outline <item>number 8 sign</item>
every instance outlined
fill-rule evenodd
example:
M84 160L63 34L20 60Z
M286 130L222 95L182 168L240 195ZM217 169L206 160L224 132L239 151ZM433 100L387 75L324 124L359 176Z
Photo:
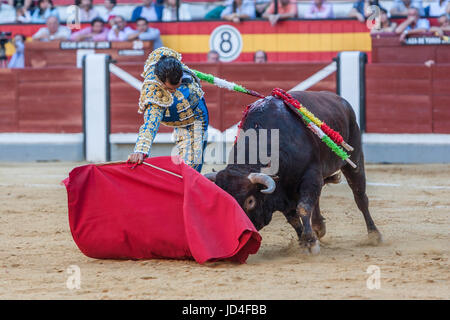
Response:
M230 62L238 58L242 50L243 43L241 35L238 29L230 25L221 25L213 30L210 36L210 49L218 52L220 56L220 61L225 62Z

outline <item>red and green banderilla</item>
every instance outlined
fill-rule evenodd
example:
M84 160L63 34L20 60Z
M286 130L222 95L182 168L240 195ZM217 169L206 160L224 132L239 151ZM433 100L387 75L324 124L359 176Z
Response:
M349 155L338 145L340 145L349 151L353 151L352 147L346 143L340 134L332 129L324 122L320 120L316 117L298 101L286 92L283 90L277 88L273 90L272 95L283 100L285 104L295 111L297 111L309 129L337 155L343 160L350 164L354 169L357 166L349 159ZM255 91L247 89L244 87L235 83L222 79L216 77L210 74L204 73L191 69L199 79L215 85L219 87L227 89L231 91L235 91L261 98L266 98L263 95Z

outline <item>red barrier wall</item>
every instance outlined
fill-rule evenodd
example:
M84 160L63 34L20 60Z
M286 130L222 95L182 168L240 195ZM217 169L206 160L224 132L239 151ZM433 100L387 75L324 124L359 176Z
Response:
M239 83L248 88L266 95L270 94L273 88L278 87L288 90L326 66L324 63L287 63L258 65L251 63L243 63L238 65L230 64L199 64L189 64L191 68L204 72L210 73L222 78ZM255 102L256 98L242 94L221 89L207 83L203 85L210 116L210 124L219 130L223 131L240 121L245 105ZM111 81L111 133L128 132L136 132L142 123L142 115L137 114L139 92L112 74ZM335 75L333 74L312 87L311 90L324 90L335 91ZM123 64L119 66L139 79L142 71L142 66ZM161 126L161 132L171 132L170 128Z
M31 132L70 133L82 131L82 70L74 68L46 68L40 69L5 70L0 71L0 93L3 98L0 101L0 132ZM274 87L289 89L327 65L322 63L286 63L257 65L250 62L237 65L227 64L191 64L192 68L237 82L247 87L268 95ZM111 133L121 133L136 132L143 121L143 116L137 113L139 92L115 76L111 74ZM239 121L246 105L256 100L254 97L226 91L205 83L205 96L210 113L210 119L211 125L220 130L225 130ZM335 76L331 75L326 79L315 85L311 90L326 90L335 91ZM143 68L141 64L121 64L119 66L137 78L143 80L140 76ZM161 125L161 132L171 132L170 128Z
M422 64L368 64L366 71L366 131L372 133L450 133L450 64L441 64L428 67Z
M366 99L366 130L370 133L450 133L450 68L450 64L436 65L430 68L420 64L368 64L366 75L367 94ZM0 132L28 132L73 133L82 132L82 70L74 68L47 68L43 69L0 70ZM285 63L257 65L249 63L235 64L198 64L189 64L195 69L216 75L268 95L274 87L289 89L327 65L320 63ZM143 120L143 116L137 113L139 92L115 76L111 74L111 133L136 133ZM252 97L220 89L208 84L204 84L205 96L210 113L210 121L212 126L222 131L237 123L241 118L245 106L256 99ZM335 75L333 74L309 89L335 91ZM118 65L139 79L142 71L142 65L132 64ZM170 128L161 125L161 132L171 132Z
M75 133L82 132L82 70L74 68L49 69L24 69L18 70L4 69L0 71L0 100L0 132L40 132L63 133Z

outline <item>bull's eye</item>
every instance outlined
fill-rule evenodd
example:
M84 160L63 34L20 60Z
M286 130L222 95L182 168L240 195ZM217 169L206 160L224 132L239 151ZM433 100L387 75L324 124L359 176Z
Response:
M256 198L252 195L245 200L244 207L246 211L251 210L256 207Z

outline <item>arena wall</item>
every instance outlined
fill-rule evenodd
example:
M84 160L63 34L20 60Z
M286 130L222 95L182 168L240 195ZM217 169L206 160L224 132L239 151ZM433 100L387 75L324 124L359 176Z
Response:
M428 67L423 64L368 64L366 68L366 132L372 133L450 133L450 64L439 64Z
M364 136L366 160L376 162L450 162L450 155L441 150L449 150L450 96L450 63L431 66L404 64L368 64L366 70L366 132ZM56 68L28 69L20 70L0 70L0 93L3 97L0 101L0 161L67 160L84 160L83 147L82 100L82 70L75 68ZM326 63L283 63L256 65L252 63L218 64L192 63L190 67L236 82L267 95L276 87L290 89L326 66ZM113 159L123 159L132 149L142 118L137 112L138 91L117 77L111 74L111 151ZM210 121L213 131L222 132L236 125L241 118L243 109L255 98L219 89L206 83L204 88L210 113ZM153 155L167 154L171 147L170 128L162 126L156 142ZM308 90L336 91L336 75L332 74ZM142 65L125 63L118 65L139 80L142 69ZM391 148L390 152L379 152Z

